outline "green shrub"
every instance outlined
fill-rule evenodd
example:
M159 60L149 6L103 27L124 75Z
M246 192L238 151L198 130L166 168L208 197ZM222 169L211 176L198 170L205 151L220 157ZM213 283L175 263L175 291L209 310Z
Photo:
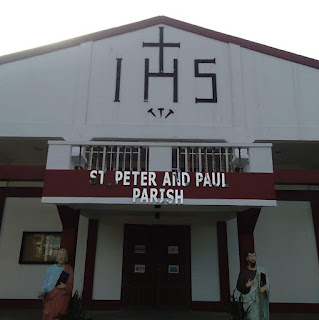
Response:
M88 318L87 315L87 310L83 305L81 296L79 296L78 291L75 291L74 295L71 297L69 305L67 314L65 315L58 315L57 319L62 320L92 320L92 318Z
M230 300L228 308L228 313L227 311L228 317L232 320L247 320L248 314L250 309L248 308L247 312L243 309L243 305L241 296L238 298L235 297L235 291L234 289L233 294L230 295Z

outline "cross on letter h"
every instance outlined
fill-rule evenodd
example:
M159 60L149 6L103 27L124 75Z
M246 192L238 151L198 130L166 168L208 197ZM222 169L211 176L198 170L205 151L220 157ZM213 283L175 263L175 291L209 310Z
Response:
M164 73L163 68L164 70L164 47L180 47L180 43L164 43L163 31L164 27L159 27L160 31L160 39L159 43L147 43L143 42L143 47L159 47L159 72L157 73L150 73L149 70L149 59L145 59L145 72L144 95L144 101L148 101L148 95L149 77L173 77L174 83L174 94L173 101L176 102L178 101L177 87L178 81L177 75L178 67L178 63L177 59L174 59L174 72L172 73Z

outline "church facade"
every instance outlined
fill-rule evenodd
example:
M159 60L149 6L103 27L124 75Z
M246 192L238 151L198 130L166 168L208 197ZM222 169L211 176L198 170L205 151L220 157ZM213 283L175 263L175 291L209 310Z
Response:
M249 249L257 252L257 264L262 265L271 282L270 311L275 312L319 312L319 250L319 111L318 107L319 61L297 55L161 16L35 49L0 57L0 308L38 308L40 304L36 297L49 263L53 263L58 246L66 247L75 272L75 286L90 309L118 309L133 305L158 306L182 306L196 310L224 311L230 295L234 291L240 267L245 265L245 254Z

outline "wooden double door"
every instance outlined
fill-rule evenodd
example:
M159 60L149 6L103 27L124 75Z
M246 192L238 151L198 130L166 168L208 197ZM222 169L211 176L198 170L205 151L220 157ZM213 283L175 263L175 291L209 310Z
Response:
M133 305L164 306L189 306L191 301L190 294L190 226L154 225L125 225L124 232L123 266L122 275L122 294L121 301L124 306Z

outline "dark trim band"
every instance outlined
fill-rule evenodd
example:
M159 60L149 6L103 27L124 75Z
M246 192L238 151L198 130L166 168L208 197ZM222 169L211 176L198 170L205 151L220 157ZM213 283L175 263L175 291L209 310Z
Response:
M0 181L44 181L45 171L45 166L0 166Z
M319 313L319 303L270 303L270 312L273 313L315 313L313 314ZM33 299L0 299L0 309L41 309L42 305L41 300ZM220 301L215 302L207 301L192 301L192 311L226 312L224 307ZM120 300L92 300L92 306L91 310L120 310Z
M301 184L319 184L319 171L317 170L313 170L291 169L282 169L278 170L274 170L274 174L275 184L296 184L294 185Z
M319 313L319 303L270 303L269 308L271 313L307 313L305 314L312 313Z
M0 299L0 309L13 309L11 310L20 309L41 309L42 307L42 300L34 299Z

